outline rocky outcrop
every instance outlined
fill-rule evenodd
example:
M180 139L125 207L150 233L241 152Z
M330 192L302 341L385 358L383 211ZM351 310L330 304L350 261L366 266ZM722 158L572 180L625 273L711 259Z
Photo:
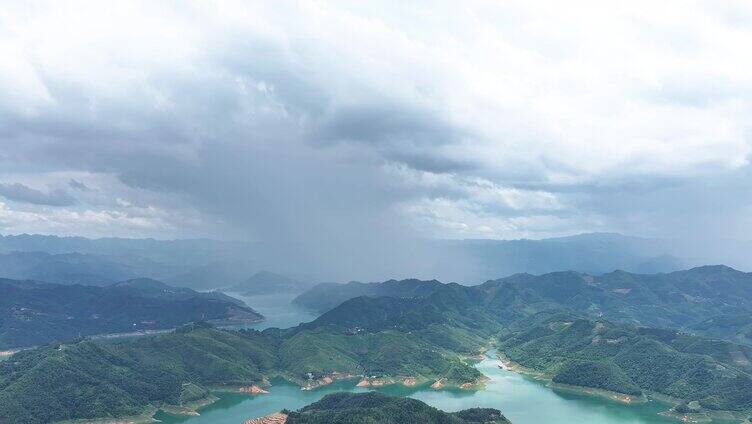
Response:
M254 394L265 394L269 393L269 392L256 385L250 385L252 386L247 386L239 388L239 392L243 393Z
M259 418L251 419L244 421L244 424L285 424L287 421L287 415L280 413L276 413L263 417Z
M433 389L441 389L444 387L445 383L446 380L443 378L440 379L435 381L430 387Z
M411 377L407 377L402 380L402 383L404 386L411 387L415 386L417 384L417 380L415 378Z
M367 379L361 379L356 386L357 387L369 387L370 385L370 381Z
M388 377L384 377L382 378L362 378L356 386L357 387L380 387L388 385L397 384L401 384L408 387L412 387L417 385L417 379L414 377L406 377L399 379L395 379Z

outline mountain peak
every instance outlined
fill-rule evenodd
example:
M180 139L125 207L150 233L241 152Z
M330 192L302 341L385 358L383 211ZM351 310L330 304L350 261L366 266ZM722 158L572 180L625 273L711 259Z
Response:
M700 275L745 275L746 273L735 269L726 265L720 264L715 265L706 265L695 267L685 271L678 271L675 273L682 273Z

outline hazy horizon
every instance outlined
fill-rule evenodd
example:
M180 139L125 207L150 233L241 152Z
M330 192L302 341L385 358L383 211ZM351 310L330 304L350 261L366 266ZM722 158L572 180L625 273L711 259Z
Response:
M691 257L714 258L752 241L752 136L752 63L742 53L752 40L752 6L743 3L632 2L615 7L597 3L471 3L355 4L347 2L130 2L122 4L11 1L3 4L0 25L0 232L164 239L209 238L260 242L269 247L267 254L304 268L370 274L379 269L414 269L435 258L414 240L541 239L594 232L612 232L668 241Z

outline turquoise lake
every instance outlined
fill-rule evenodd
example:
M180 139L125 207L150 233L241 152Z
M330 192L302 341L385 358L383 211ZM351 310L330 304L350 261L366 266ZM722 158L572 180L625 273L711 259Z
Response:
M539 424L543 423L574 424L592 423L605 424L638 424L679 423L679 421L659 416L658 413L667 409L664 405L654 402L636 405L627 405L587 395L554 390L537 380L498 368L499 361L494 357L488 356L477 365L478 369L490 379L484 390L473 392L457 390L433 390L427 387L408 388L401 386L389 386L377 390L390 395L409 396L446 411L454 411L475 407L491 407L499 409L515 424ZM156 418L167 424L240 424L245 420L269 414L284 409L297 409L319 399L327 394L338 391L362 392L367 389L355 388L356 381L340 381L313 391L302 391L298 387L277 379L269 390L269 394L254 396L230 393L221 395L219 401L199 411L200 415L191 417L179 417L159 412ZM256 324L254 328L279 327L289 327L312 319L316 316L289 304L289 298L278 296L263 297L244 297L247 303L270 318L267 322Z

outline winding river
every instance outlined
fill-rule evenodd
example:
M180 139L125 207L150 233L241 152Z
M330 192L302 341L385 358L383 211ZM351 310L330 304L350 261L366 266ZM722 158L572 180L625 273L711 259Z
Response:
M572 424L594 423L603 424L637 424L678 423L678 421L657 415L667 407L655 402L635 405L627 405L587 395L553 390L540 381L498 368L499 361L489 352L485 359L477 364L478 369L490 379L485 389L475 392L456 390L433 390L427 387L388 386L377 390L390 395L410 396L447 411L454 411L474 407L488 407L499 408L514 424L539 424L543 423ZM167 424L241 424L244 420L269 414L284 409L296 409L315 401L327 394L338 391L361 392L367 390L355 387L356 381L340 381L313 391L304 391L282 380L276 380L269 390L269 394L254 396L230 393L220 395L220 400L199 411L200 416L180 417L160 412L155 418ZM251 297L243 299L250 305L272 319L256 325L262 327L276 326L287 327L313 319L312 315L289 304L289 298L271 296L260 299Z

